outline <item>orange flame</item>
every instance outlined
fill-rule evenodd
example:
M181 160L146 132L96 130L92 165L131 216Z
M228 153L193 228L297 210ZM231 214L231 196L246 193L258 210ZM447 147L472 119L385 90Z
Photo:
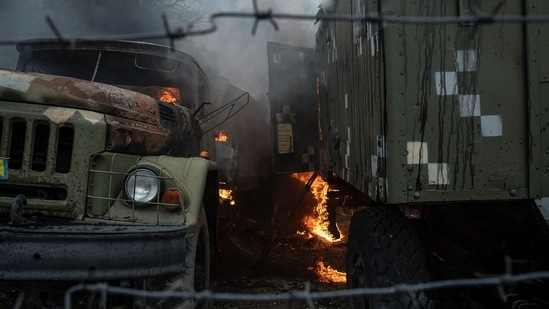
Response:
M220 131L218 135L219 136L214 139L217 141L221 141L226 142L228 138L227 135L225 135L223 131Z
M329 226L327 208L327 194L329 186L321 177L317 177L311 186L311 191L317 202L312 215L304 216L303 223L311 234L315 235L329 242L336 242L342 240L343 236L337 239L329 231ZM311 171L306 173L295 173L291 175L305 184L309 180L313 173ZM340 230L340 235L344 235L341 232Z
M155 93L153 96L157 98L161 101L163 102L175 104L179 101L179 91L177 88L171 87L163 87L165 88L160 88L156 89Z
M177 101L171 94L165 93L159 98L161 102L162 101L168 103L172 103L172 104L177 102Z
M336 270L330 266L325 266L323 262L321 261L317 261L316 264L316 269L314 269L320 281L326 283L345 283L346 281L346 273ZM313 270L313 267L309 267L309 270Z
M235 205L236 203L233 197L232 192L233 194L232 190L224 189L219 189L219 194L220 200L221 202L228 201L231 206Z

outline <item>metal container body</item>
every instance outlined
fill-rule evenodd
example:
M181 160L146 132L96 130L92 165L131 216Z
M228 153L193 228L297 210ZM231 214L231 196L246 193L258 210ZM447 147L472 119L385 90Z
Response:
M320 62L322 122L331 169L337 176L368 195L372 200L390 204L540 198L549 194L542 184L547 176L547 143L544 138L547 103L542 101L547 60L539 56L547 47L548 24L527 24L498 22L489 24L467 23L382 23L323 21L317 34L317 57ZM460 1L416 1L408 3L397 1L353 1L335 3L334 14L360 14L376 12L380 14L406 16L467 16L471 8ZM507 2L498 12L501 16L522 15L525 9L531 14L543 14L549 11L549 6L539 1ZM499 1L483 1L479 8L484 12L490 12L498 6Z

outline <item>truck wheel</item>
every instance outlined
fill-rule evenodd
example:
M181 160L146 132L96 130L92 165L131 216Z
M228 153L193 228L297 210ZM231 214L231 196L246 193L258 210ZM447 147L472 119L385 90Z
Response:
M210 253L209 236L205 213L202 209L195 228L189 228L186 240L187 249L186 258L186 270L184 273L171 276L158 277L145 282L147 289L155 291L169 290L170 291L201 291L209 288L210 278ZM174 308L178 307L189 308L201 308L205 307L205 302L192 299L171 298L161 299L149 299L144 307L148 308L151 306L155 308Z
M347 289L388 287L403 283L410 284L425 282L430 279L425 252L421 245L419 236L414 228L410 226L408 220L398 208L390 207L368 207L357 211L353 216L349 230L349 237L347 255ZM420 291L413 296L403 293L371 297L357 296L349 300L351 308L433 308L435 303Z

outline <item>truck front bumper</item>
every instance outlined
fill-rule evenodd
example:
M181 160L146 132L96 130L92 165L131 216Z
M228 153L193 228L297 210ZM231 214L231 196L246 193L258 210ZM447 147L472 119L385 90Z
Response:
M185 243L186 227L182 225L120 224L91 224L70 222L71 223L17 227L6 225L0 226L0 280L49 280L86 281L132 279L158 276L183 272L185 268L186 247Z

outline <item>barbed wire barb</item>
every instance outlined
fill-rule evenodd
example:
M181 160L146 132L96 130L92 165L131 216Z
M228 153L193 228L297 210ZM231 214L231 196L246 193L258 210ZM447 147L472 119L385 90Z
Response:
M107 309L107 303L108 289L109 287L107 283L104 283L100 291L100 303L101 309Z
M172 35L167 17L165 13L162 13L161 17L162 19L163 26L166 33L166 37L168 38L171 49L175 49L174 38Z
M218 28L215 21L220 18L252 18L256 19L251 34L255 34L258 22L262 20L268 20L278 32L278 26L276 20L282 19L295 20L349 21L354 22L362 21L367 22L381 22L399 24L454 24L458 23L483 24L490 24L498 22L505 23L545 23L549 22L549 15L493 15L477 12L477 15L465 16L414 16L392 15L381 15L376 13L359 15L339 14L328 13L310 15L306 14L277 14L270 11L264 12L257 11L252 13L230 12L221 12L212 14L209 19L211 27L204 29L183 32L182 28L174 32L149 32L131 33L114 35L80 36L77 40L134 40L143 41L170 38L174 40L181 39L191 36L197 36L209 34L215 32ZM61 34L50 19L49 25L56 37L56 41L60 41L74 43L74 40L67 40L62 37ZM30 38L22 39L12 39L0 39L0 45L13 45ZM500 10L503 5L499 5L495 8ZM46 16L46 21L50 18Z
M315 305L314 304L312 296L310 292L311 292L311 285L309 281L307 281L306 283L305 281L304 293L304 297L305 301L310 309L316 309Z
M45 19L49 27L52 31L58 40L58 41L63 42L64 40L60 32L49 15L45 15Z
M310 308L314 308L314 300L319 299L358 297L357 296L367 297L408 293L412 299L418 300L415 294L419 291L429 291L450 288L477 287L510 287L522 282L526 282L534 280L549 280L549 272L534 272L514 275L506 274L498 276L482 277L470 279L457 279L427 282L416 284L400 284L395 286L382 288L369 288L334 290L323 292L311 292L310 286L302 290L291 291L281 294L246 294L213 292L208 290L199 292L191 291L159 291L141 290L111 286L107 283L89 284L81 284L71 287L65 291L65 308L71 309L71 296L75 291L104 292L116 295L123 295L147 298L165 298L169 297L181 299L190 298L212 302L217 301L227 301L234 302L238 301L273 302L288 302L290 306L295 300L305 301Z
M273 26L273 27L277 32L279 29L277 24L275 21L272 16L273 16L272 11L271 9L266 12L260 12L257 5L257 0L252 0L255 19L252 30L252 36L255 36L258 24L261 20L267 19Z
M408 290L407 293L411 300L411 302L413 306L413 308L421 308L421 306L419 300L417 298L417 291L412 290Z
M490 14L486 14L482 12L478 6L474 8L474 12L481 22L482 23L486 24L493 23L493 19L504 6L505 5L505 1L500 1L492 11Z

